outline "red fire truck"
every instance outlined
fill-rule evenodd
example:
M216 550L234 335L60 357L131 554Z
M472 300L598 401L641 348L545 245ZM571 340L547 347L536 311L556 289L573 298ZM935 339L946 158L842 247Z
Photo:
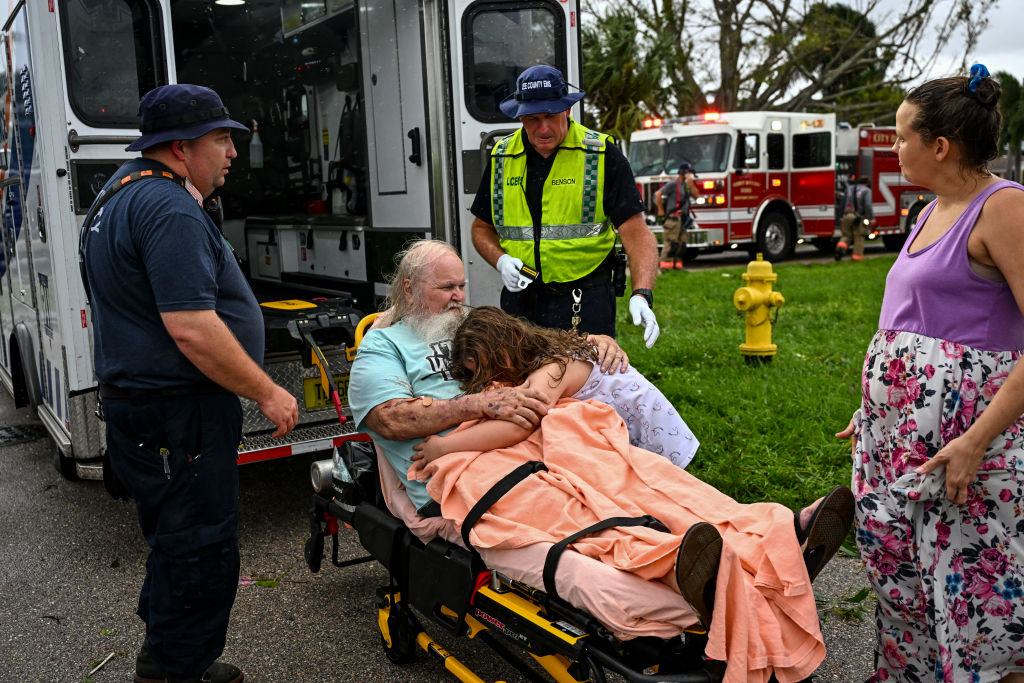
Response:
M842 196L846 186L862 175L871 179L872 207L877 222L872 237L881 236L888 249L896 250L900 248L922 209L935 197L934 193L906 181L901 174L897 154L891 149L896 139L895 129L890 127L875 127L871 125L862 125L857 127L836 130L836 165L837 196ZM844 208L837 205L837 218Z
M895 154L891 149L893 130L866 126L836 130L835 114L767 112L730 112L649 122L630 138L629 160L650 212L655 213L654 191L674 178L680 162L689 162L696 172L700 195L693 203L695 222L688 231L687 259L706 253L739 248L763 253L766 259L776 261L786 258L798 243L810 242L827 251L834 245L842 195L850 181L863 173L872 177L873 207L878 223L874 236L880 233L892 247L899 244L918 213L931 197L902 179Z

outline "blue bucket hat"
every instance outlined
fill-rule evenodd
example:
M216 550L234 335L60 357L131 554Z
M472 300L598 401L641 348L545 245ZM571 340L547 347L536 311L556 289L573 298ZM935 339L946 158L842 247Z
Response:
M545 65L538 65L525 69L517 79L516 92L503 100L499 105L502 112L514 120L522 116L541 113L559 113L567 110L574 104L583 98L585 93L581 91L572 93L567 92L570 85L565 82L563 75L558 69Z
M247 127L229 118L228 111L218 94L210 88L188 84L172 84L155 88L144 95L140 102L139 111L141 136L128 146L124 151L141 151L158 144L178 140L194 140L215 129L225 127L249 131Z

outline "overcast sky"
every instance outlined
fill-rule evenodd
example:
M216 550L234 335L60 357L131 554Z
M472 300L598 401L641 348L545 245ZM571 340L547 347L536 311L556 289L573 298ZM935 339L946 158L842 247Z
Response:
M999 6L988 13L988 25L980 37L978 46L968 55L967 66L977 62L983 63L991 72L1004 71L1014 75L1019 79L1024 79L1024 24L1021 20L1024 8L1024 3L1019 0L1000 0ZM929 77L947 76L959 72L960 62L963 55L963 36L959 35L950 40L939 56ZM903 4L901 0L883 0L895 4Z

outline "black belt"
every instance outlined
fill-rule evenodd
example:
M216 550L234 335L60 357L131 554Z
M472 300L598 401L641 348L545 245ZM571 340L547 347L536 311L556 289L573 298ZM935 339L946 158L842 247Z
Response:
M596 269L582 278L569 282L541 282L536 284L542 285L538 289L543 289L558 295L570 294L573 289L585 289L609 283L612 279L614 255L614 248Z
M161 398L222 393L229 393L222 387L212 383L195 383L150 389L134 388L127 388L105 383L99 383L99 390L100 396L105 399L122 399L145 400Z

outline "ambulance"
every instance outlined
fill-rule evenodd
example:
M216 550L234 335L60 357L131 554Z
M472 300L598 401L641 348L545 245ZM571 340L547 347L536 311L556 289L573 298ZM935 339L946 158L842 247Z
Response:
M581 82L577 0L441 0L0 0L6 6L0 38L0 208L0 382L19 406L32 406L52 437L54 464L68 478L101 479L104 439L91 351L91 318L78 266L81 223L99 189L132 154L123 150L138 134L138 100L157 85L180 82L209 86L220 94L232 118L252 128L233 137L238 153L225 184L206 205L239 258L265 314L267 373L298 398L300 425L285 439L271 439L272 426L248 400L238 461L245 463L326 449L356 437L344 397L358 322L381 304L396 253L412 238L430 237L450 242L466 259L470 303L497 304L501 280L471 247L469 209L494 142L518 127L497 109L522 69L541 62L559 67L571 82Z

